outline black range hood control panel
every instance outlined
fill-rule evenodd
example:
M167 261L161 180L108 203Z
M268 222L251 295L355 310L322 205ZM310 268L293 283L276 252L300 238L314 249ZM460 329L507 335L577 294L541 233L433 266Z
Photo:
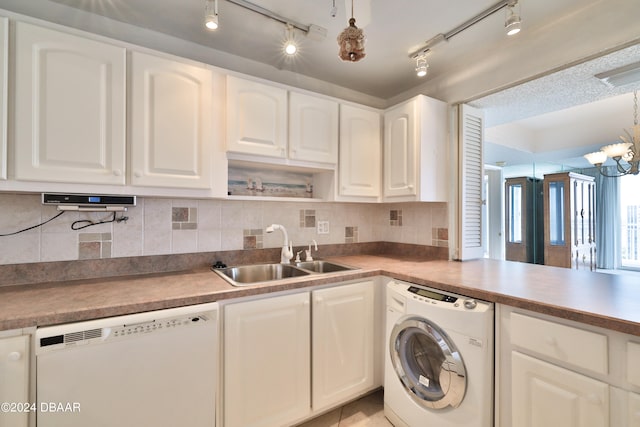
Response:
M42 194L42 204L47 205L55 205L60 210L87 211L98 211L109 212L126 211L127 207L136 206L136 196L116 195L86 194L43 193Z

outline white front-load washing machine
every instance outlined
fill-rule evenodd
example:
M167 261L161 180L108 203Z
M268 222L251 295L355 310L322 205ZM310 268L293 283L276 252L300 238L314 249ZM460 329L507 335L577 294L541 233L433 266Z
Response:
M387 285L386 340L384 395L384 414L397 427L451 426L478 427L489 427L493 425L494 306L490 303L392 279Z

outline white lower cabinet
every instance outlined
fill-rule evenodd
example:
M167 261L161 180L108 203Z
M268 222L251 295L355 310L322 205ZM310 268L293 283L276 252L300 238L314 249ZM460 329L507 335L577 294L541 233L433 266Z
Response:
M29 402L29 361L30 357L29 348L29 336L12 336L14 337L0 338L0 404L6 405L0 411L0 427L24 427L28 426L29 420L29 414L32 413L30 407L23 406Z
M314 411L333 406L374 387L374 302L375 288L372 280L364 282L312 291L313 310L312 319L312 343L313 407Z
M515 351L512 354L512 425L522 427L576 426L585 427L609 427L609 385L602 382Z
M223 406L224 427L271 427L291 425L293 421L302 418L310 412L310 305L308 292L293 294L226 305L224 309L224 380Z
M631 392L628 392L627 426L640 426L640 394L635 393Z
M638 337L574 321L498 304L496 324L496 378L495 382L496 416L496 427L542 427L559 426L594 427L623 427L640 426L640 372L637 368L640 349Z
M380 359L375 348L381 343L376 338L379 323L376 318L378 296L374 279L340 285L296 293L229 303L224 306L223 370L222 417L224 427L288 427L367 392L381 385L382 379L378 372Z

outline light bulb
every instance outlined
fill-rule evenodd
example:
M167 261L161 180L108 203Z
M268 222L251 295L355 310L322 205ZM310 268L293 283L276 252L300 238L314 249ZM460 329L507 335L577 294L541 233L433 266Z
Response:
M295 44L291 41L290 41L286 44L285 49L285 53L289 55L293 55L297 52L297 48Z
M423 77L427 75L428 70L428 66L425 55L420 55L416 60L416 66L415 70L418 77Z
M293 25L287 23L286 28L286 40L284 50L286 54L291 56L296 54L297 50L297 46L295 42Z
M216 15L207 15L205 19L205 25L207 29L212 30L216 30L218 27L218 16Z
M209 30L215 30L219 27L218 16L218 7L217 0L205 0L205 27Z
M507 16L505 20L505 27L507 31L508 36L514 35L520 32L521 28L521 21L520 16L516 13L515 9L516 3L512 5L507 5Z

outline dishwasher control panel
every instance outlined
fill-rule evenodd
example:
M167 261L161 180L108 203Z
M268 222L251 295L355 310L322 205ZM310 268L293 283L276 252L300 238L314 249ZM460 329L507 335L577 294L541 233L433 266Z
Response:
M199 322L204 322L208 319L201 315L196 316L187 316L180 318L154 320L142 323L132 324L126 324L117 327L105 328L106 329L105 333L113 336L114 337L119 337L143 334L169 329L179 328L189 326Z
M138 315L124 316L113 318L90 321L74 324L42 328L38 330L36 340L36 352L41 353L73 347L122 339L173 330L200 326L210 320L216 320L214 313L203 312L192 314L185 314L177 316L155 318L148 316L143 320Z

